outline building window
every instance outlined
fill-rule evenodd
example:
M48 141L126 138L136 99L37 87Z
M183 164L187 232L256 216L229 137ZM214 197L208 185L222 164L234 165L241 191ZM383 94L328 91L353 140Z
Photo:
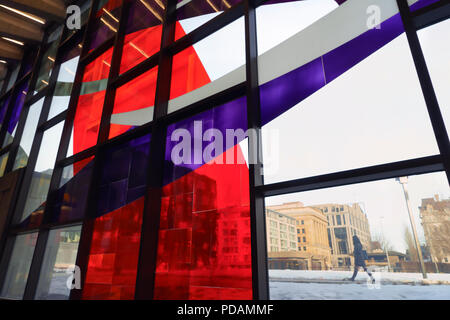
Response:
M305 247L303 247L303 251L307 251L307 248Z
M303 227L302 232L304 235L305 233L305 229Z
M303 242L306 242L306 237L303 237Z
M340 215L336 215L336 217L337 225L341 225L342 224L341 221L341 216Z
M304 220L301 220L301 224L304 225Z

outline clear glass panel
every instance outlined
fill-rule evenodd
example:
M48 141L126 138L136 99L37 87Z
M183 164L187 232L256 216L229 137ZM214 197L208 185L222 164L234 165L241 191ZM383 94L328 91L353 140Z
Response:
M169 112L173 112L188 105L228 88L245 80L245 43L244 18L240 18L235 21L190 47L173 56L171 88L169 107ZM189 32L192 26L176 24L175 38L181 38L184 34Z
M111 121L109 138L112 138L125 132L131 128L145 124L153 120L153 116L157 78L158 72L158 67L154 67L142 75L134 79L117 89Z
M241 0L193 0L189 1L179 1L177 5L176 20L177 18L178 23L190 29L186 33L191 31L210 20L235 5L241 2Z
M68 108L69 103L73 85L81 51L81 44L74 39L74 43L78 43L76 45L65 53L62 59L62 63L60 67L55 90L52 100L48 117L50 119L64 111Z
M383 46L374 48L372 43L378 41L385 42L391 31L381 28L378 32L354 40L280 77L261 85L261 109L263 125L263 156L265 167L265 182L270 183L300 178L438 154L439 153L420 86L405 35L399 36Z
M35 94L44 88L49 85L49 80L54 64L58 47L59 40L54 40L49 46L42 59L37 81L36 83Z
M41 224L51 178L56 159L57 153L64 124L63 121L44 132L40 150L38 155L31 182L27 196L24 210L16 215L21 227L39 226Z
M40 275L35 298L39 300L68 300L70 293L69 285L72 285L71 279L73 279L73 271L75 267L76 260L81 231L81 226L68 227L70 228L55 229L50 231Z
M19 235L14 238L10 238L9 241L14 241L13 251L8 263L7 273L2 287L1 296L5 298L14 299L22 299L24 293L29 271L31 264L36 243L38 235L38 233L33 233L29 234Z
M20 70L20 63L19 63L14 67L13 71L10 76L7 88L7 90L10 90L18 79L18 75Z
M306 0L304 1L294 1L279 3L262 5L256 9L257 34L258 48L258 54L260 55L273 48L297 33L305 29L312 24L335 9L339 6L337 2L333 0Z
M44 100L43 98L30 106L28 113L27 119L25 123L25 126L20 143L19 150L18 150L14 164L13 170L24 167L27 165L33 141L34 141L35 134L42 108Z
M450 190L445 172L411 176L323 189L266 198L268 245L268 258L271 299L343 299L347 300L374 299L450 299L450 290L437 284L448 281L450 273L450 219ZM296 219L297 233L302 233L297 240L299 250L284 250L271 244L282 240L280 228L274 222L287 224L290 218ZM422 275L420 252L426 273L426 281ZM355 267L360 272L354 273Z
M444 120L448 135L450 135L450 92L449 88L450 84L450 41L446 41L450 32L450 19L418 31L418 34L425 57L427 65L439 103Z

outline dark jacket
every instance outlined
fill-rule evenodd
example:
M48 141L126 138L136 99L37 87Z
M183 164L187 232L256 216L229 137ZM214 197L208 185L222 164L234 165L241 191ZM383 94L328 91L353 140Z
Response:
M363 251L363 247L362 247L361 243L356 243L354 246L354 254L355 266L365 266L365 255Z

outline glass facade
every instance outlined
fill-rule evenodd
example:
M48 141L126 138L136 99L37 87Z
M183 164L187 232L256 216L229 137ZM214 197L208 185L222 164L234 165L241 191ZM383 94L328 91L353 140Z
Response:
M168 300L237 300L359 298L366 295L352 296L350 291L335 292L338 286L362 284L366 276L382 276L385 282L398 285L398 295L386 289L384 298L412 297L407 282L430 284L417 291L420 297L450 298L444 290L432 291L450 272L448 221L450 197L450 164L448 78L448 23L423 13L438 0L410 0L404 8L394 0L376 1L380 16L359 18L373 0L243 1L239 0L175 1L161 0L94 0L76 2L82 7L81 29L75 30L53 23L39 45L25 47L22 62L8 63L9 72L0 99L0 184L15 172L21 174L10 211L12 216L0 240L0 298L50 300L122 300L143 299ZM369 272L352 276L355 283L345 282L359 266ZM327 286L326 294L314 286ZM371 293L367 298L381 298Z

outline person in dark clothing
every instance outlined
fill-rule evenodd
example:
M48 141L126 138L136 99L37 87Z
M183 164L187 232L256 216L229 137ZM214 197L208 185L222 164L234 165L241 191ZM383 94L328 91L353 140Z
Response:
M370 277L374 284L375 280L372 276L372 275L368 270L366 266L365 261L367 259L367 255L363 249L362 245L359 238L355 235L353 236L354 254L354 262L355 260L354 272L350 280L352 281L356 278L358 271L359 267L362 267L364 270Z

